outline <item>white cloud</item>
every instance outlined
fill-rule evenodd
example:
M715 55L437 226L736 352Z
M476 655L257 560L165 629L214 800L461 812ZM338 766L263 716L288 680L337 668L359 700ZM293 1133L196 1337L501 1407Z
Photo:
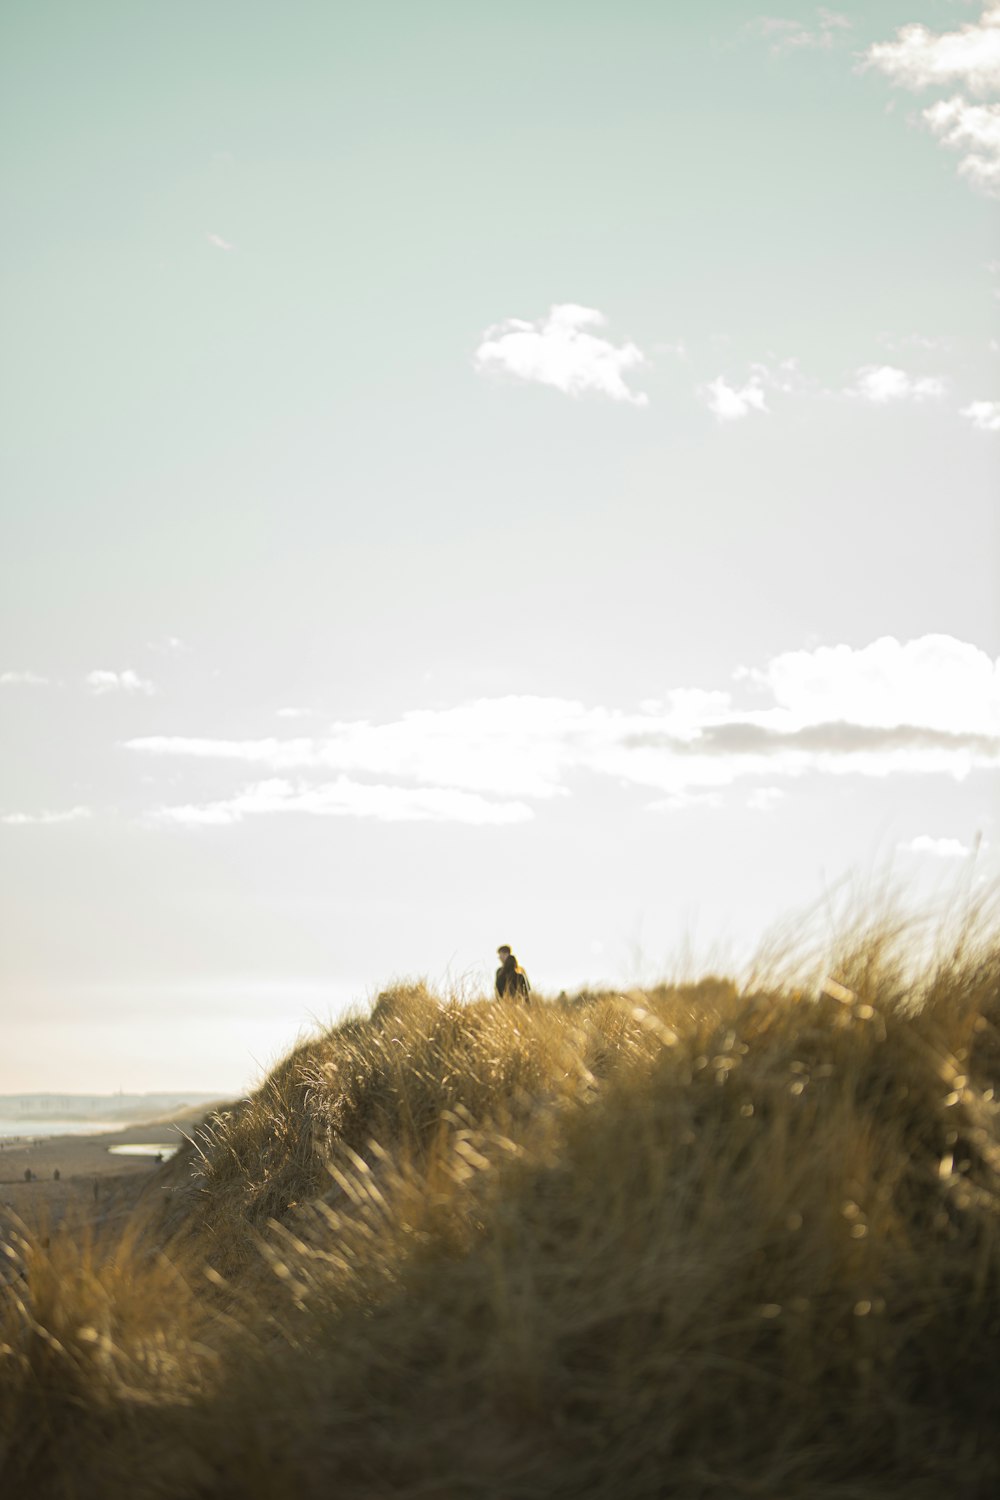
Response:
M1000 664L976 647L944 634L931 634L904 643L889 635L858 649L843 645L782 653L761 670L743 670L739 673L767 691L791 727L836 722L886 730L898 726L919 726L951 734L1000 735Z
M60 812L47 810L34 814L15 812L0 816L0 823L11 826L50 825L77 821L88 819L92 816L91 810L84 806L76 806L68 810Z
M901 369L891 366L869 366L861 367L857 372L854 385L848 388L845 394L854 395L876 404L886 404L897 401L935 399L942 397L945 393L945 382L939 377L913 377Z
M771 392L787 395L806 391L814 386L814 382L802 374L797 357L788 357L771 366L758 362L751 364L748 379L741 385L731 383L721 376L697 388L697 394L719 422L739 420L755 412L768 414L767 394Z
M19 685L36 686L49 685L49 678L30 671L4 671L0 676L0 685Z
M85 678L86 685L97 697L113 693L140 694L147 696L155 694L154 684L150 681L142 678L131 668L120 672L108 670L95 670L88 673Z
M976 94L983 95L1000 88L1000 6L994 5L984 11L979 21L961 26L957 31L939 34L916 22L899 28L895 41L873 44L866 53L864 65L882 72L894 85L917 91L929 86L944 86L959 81Z
M876 44L869 48L862 67L878 69L895 86L917 91L930 87L962 86L981 98L1000 93L1000 4L985 9L978 22L965 24L956 31L938 34L917 23L900 28L894 41ZM941 100L922 110L922 118L945 146L964 151L958 170L976 189L992 196L1000 196L1000 103L973 104L960 95Z
M813 29L797 20L772 17L759 17L749 23L748 30L768 41L772 54L779 55L794 51L812 49L830 49L853 25L846 15L820 7L816 13L816 22Z
M946 837L937 838L927 835L920 835L898 847L907 852L926 854L943 859L966 858L972 853L972 847L964 845L959 839Z
M753 412L768 413L762 374L755 371L742 387L731 386L721 376L699 388L699 393L711 413L721 422L743 419Z
M292 719L309 718L313 716L313 711L305 708L289 707L282 707L275 710L276 717L287 719Z
M524 802L496 802L478 795L447 788L416 788L363 783L340 777L335 782L316 785L296 784L280 779L270 779L245 788L233 798L202 804L161 807L148 816L150 821L195 826L223 826L240 822L247 817L269 813L302 813L318 816L370 818L388 822L411 821L455 822L478 826L515 824L530 820L535 814Z
M987 432L993 432L1000 431L1000 401L982 400L976 400L960 410L960 415L970 420L977 429Z
M236 248L233 244L227 241L222 237L215 233L211 232L206 232L206 237L209 243L215 247L223 251L231 251Z
M564 733L584 728L586 709L564 700L524 697L477 700L449 709L412 711L389 723L373 724L366 721L335 722L324 737L275 738L235 741L156 736L129 740L126 747L143 752L213 760L233 760L282 772L298 769L399 778L422 785L516 797L548 798L562 793L559 781Z
M645 407L649 398L628 388L623 376L646 362L646 355L632 342L617 346L587 330L604 326L607 320L600 312L573 304L553 305L547 317L533 323L511 318L486 330L474 357L475 368L482 373L501 371L522 380L552 386L568 395L600 394L614 400Z
M963 156L958 169L978 190L993 196L1000 195L1000 104L970 104L960 97L940 101L922 111L923 117L944 145L958 149L971 148Z
M522 696L478 700L447 709L414 711L388 723L335 722L325 735L290 739L223 740L160 736L129 740L126 749L148 756L255 765L275 773L299 772L302 781L268 781L221 801L159 811L161 820L231 822L254 811L292 810L339 815L435 819L470 823L517 822L529 815L529 805L569 794L580 778L595 776L656 792L661 810L691 805L692 797L716 794L743 777L766 782L750 805L774 804L775 782L808 774L883 776L941 774L962 778L975 769L1000 769L1000 664L974 646L941 634L904 642L886 636L860 649L844 645L783 653L761 668L742 668L733 676L741 691L764 706L739 706L729 690L678 689L627 712L565 699ZM339 780L311 782L308 773L328 777L332 771ZM351 779L357 775L380 779L377 786Z

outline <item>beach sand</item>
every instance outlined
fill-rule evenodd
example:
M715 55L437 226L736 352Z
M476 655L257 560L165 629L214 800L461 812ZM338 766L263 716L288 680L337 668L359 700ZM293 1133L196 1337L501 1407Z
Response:
M162 1145L170 1148L183 1143L183 1133L192 1130L191 1119L182 1122L142 1124L92 1135L71 1135L6 1142L0 1150L0 1228L11 1213L26 1222L55 1226L71 1207L83 1217L106 1218L110 1213L132 1207L155 1176L159 1166L154 1156L123 1156L110 1153L109 1146L140 1144ZM24 1180L29 1169L34 1180Z

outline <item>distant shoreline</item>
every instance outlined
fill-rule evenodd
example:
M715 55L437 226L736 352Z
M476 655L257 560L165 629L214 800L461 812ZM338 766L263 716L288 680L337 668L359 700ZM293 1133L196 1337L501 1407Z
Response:
M59 1117L32 1119L33 1120L0 1118L0 1147L66 1135L86 1135L118 1131L127 1127L130 1122L101 1119L95 1120L70 1117Z
M55 1224L70 1210L101 1214L125 1198L130 1201L144 1189L144 1179L152 1179L159 1166L155 1155L135 1156L112 1154L109 1147L125 1145L153 1145L171 1149L183 1145L186 1136L209 1110L188 1109L179 1120L108 1126L100 1121L97 1130L42 1136L23 1133L19 1141L4 1140L0 1152L0 1223L8 1213L26 1220L39 1220Z
M30 1091L18 1093L0 1093L0 1123L15 1121L26 1125L48 1121L92 1122L95 1128L109 1119L124 1124L175 1115L190 1108L207 1107L227 1095L222 1091L210 1092L199 1090L176 1089L150 1091L139 1093L100 1093L61 1091Z

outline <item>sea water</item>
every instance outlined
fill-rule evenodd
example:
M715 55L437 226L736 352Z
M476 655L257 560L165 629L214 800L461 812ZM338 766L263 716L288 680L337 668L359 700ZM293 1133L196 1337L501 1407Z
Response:
M63 1135L87 1135L121 1130L128 1128L125 1122L112 1122L92 1120L44 1118L35 1120L26 1118L14 1119L0 1118L0 1142L8 1143L17 1142L22 1144L33 1139Z

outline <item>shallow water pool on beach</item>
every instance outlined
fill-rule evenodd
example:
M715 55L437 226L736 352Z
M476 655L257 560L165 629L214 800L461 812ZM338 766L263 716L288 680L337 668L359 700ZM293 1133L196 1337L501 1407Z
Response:
M178 1149L176 1145L149 1143L131 1143L116 1145L108 1147L109 1154L128 1156L153 1157L160 1156L165 1160L173 1156Z

